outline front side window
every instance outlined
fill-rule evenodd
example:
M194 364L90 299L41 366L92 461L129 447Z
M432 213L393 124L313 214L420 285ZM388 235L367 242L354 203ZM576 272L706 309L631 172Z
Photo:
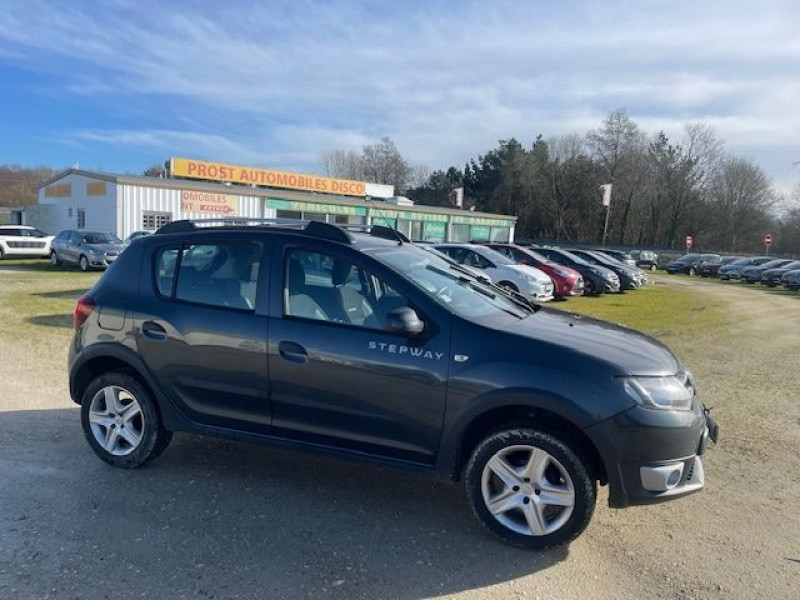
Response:
M446 308L464 317L475 318L496 315L510 314L522 319L529 315L531 311L500 293L496 289L467 276L464 272L433 253L408 245L373 251L372 256L391 267L424 293Z
M217 244L186 244L181 247L168 247L160 249L156 254L154 267L155 283L158 293L164 297L203 305L244 310L253 310L255 306L257 283L261 252L260 245L252 243L221 243Z
M361 267L344 258L317 251L295 249L288 253L284 262L284 315L382 330L388 311L404 306L408 306L408 302L387 284Z

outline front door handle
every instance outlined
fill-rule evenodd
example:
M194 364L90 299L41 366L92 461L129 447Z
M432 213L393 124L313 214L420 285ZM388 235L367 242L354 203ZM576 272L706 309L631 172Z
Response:
M300 364L304 364L308 362L308 354L304 347L294 342L288 341L280 341L278 347L279 353L281 357L288 361Z
M142 334L149 338L158 341L165 341L167 338L166 330L160 325L152 321L147 321L142 324Z

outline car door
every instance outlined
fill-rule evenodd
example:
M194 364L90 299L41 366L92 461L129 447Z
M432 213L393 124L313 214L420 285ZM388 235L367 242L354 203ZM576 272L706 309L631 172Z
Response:
M79 259L80 247L83 237L83 233L78 231L71 231L69 237L64 246L62 253L62 258L69 262L77 264Z
M449 319L435 313L433 303L408 294L409 284L361 253L344 249L303 245L292 245L276 249L271 289L269 359L274 432L285 437L406 461L429 464L434 461L444 414L448 368ZM424 336L416 337L390 332L383 328L388 311L404 306L411 306L426 323Z
M267 342L266 289L268 278L266 242L259 239L205 235L179 243L167 242L153 246L152 254L143 262L139 299L134 317L136 345L148 368L184 414L197 424L258 433L268 433L270 424Z

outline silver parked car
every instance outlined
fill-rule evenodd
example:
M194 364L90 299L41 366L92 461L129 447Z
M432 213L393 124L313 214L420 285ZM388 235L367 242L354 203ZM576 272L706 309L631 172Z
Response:
M53 268L63 264L76 264L82 271L87 271L93 268L106 268L113 263L125 248L126 244L111 232L66 230L59 233L54 239L51 245L50 259Z

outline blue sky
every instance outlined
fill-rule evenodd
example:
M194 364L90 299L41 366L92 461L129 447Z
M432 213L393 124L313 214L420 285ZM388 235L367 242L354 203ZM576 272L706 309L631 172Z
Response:
M0 19L0 164L70 166L134 173L174 155L316 172L320 155L329 149L357 148L388 134L407 157L435 169L460 164L512 136L528 144L534 136L578 132L598 127L606 112L622 106L649 133L662 129L677 140L686 122L704 121L715 126L731 151L754 158L786 190L800 180L800 119L800 4L795 0L660 1L610 0L602 2L540 1L408 2L203 2L5 0Z

